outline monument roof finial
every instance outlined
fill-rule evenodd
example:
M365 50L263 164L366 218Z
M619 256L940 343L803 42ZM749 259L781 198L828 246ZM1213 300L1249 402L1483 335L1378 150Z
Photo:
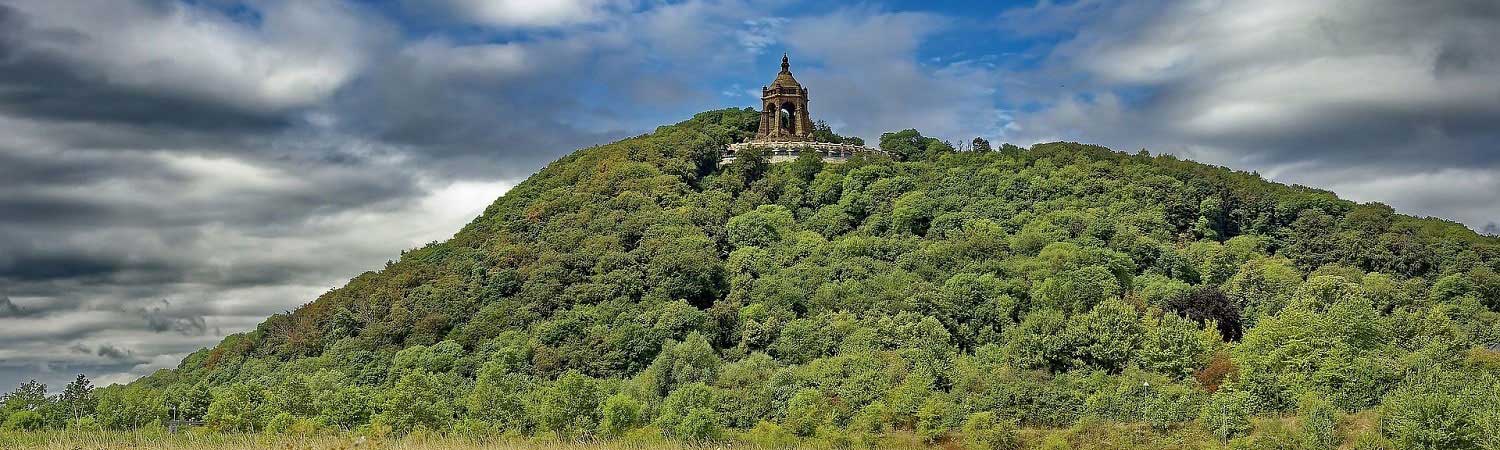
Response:
M783 72L789 72L789 60L787 55L784 51L781 67Z

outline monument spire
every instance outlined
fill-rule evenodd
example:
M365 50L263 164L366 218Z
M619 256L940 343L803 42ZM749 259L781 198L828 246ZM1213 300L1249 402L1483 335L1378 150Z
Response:
M789 72L789 60L787 55L784 51L783 58L781 64L781 72Z

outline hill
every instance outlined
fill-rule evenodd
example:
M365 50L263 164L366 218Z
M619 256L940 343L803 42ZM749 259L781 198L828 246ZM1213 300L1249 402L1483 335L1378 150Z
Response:
M187 357L178 368L98 392L97 422L121 430L167 419L202 420L217 430L316 428L412 430L607 437L649 432L694 442L739 433L757 440L796 436L861 442L892 429L935 442L962 435L966 443L1008 443L1015 427L1060 427L1105 422L1147 425L1155 434L1202 433L1224 440L1247 434L1251 416L1300 415L1295 433L1315 441L1338 426L1318 421L1347 414L1378 414L1380 429L1341 430L1396 445L1494 445L1500 426L1500 312L1500 241L1447 221L1398 215L1385 205L1348 202L1327 191L1268 182L1254 173L1070 142L963 152L911 130L886 135L880 144L897 158L861 157L835 165L811 157L774 165L752 154L719 168L719 149L755 133L756 111L727 109L563 157L512 189L451 239L412 250L299 308Z

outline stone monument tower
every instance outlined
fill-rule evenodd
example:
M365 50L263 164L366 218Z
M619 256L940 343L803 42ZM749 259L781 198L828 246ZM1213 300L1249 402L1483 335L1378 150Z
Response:
M808 111L808 92L791 74L788 58L784 53L781 64L781 70L770 85L762 88L762 105L756 137L743 142L729 144L721 153L721 164L734 161L741 152L753 150L765 152L771 163L795 160L802 152L815 152L826 162L841 162L857 155L885 155L884 151L851 144L832 142L817 142L813 136L814 125Z
M781 70L770 85L763 87L762 102L763 106L756 138L763 141L809 141L813 126L808 110L808 91L796 81L791 72L788 58L784 53L781 65Z

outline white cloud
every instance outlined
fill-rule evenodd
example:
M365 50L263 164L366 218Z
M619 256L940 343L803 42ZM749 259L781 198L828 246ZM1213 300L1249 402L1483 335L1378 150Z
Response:
M827 120L839 133L861 136L872 146L881 132L915 128L927 135L949 140L967 140L977 135L996 136L1007 121L1004 112L996 107L995 87L999 82L999 72L984 65L961 60L931 65L919 64L917 50L923 40L952 26L952 19L928 13L890 12L858 8L836 10L828 15L797 18L786 26L785 44L791 47L792 72L811 91L809 109L815 119ZM774 72L766 72L767 82Z
M29 0L16 4L33 32L27 42L27 51L54 55L86 69L96 82L129 89L222 103L261 113L310 106L327 98L356 75L366 61L366 47L376 41L376 28L356 11L334 2L273 0L257 3L258 23L244 22L204 7L174 2L154 5L131 2L112 2L107 8L90 2L61 2Z
M551 27L593 22L604 19L611 10L628 6L630 2L607 0L438 0L433 2L437 8L445 8L454 18L462 21L500 27Z

